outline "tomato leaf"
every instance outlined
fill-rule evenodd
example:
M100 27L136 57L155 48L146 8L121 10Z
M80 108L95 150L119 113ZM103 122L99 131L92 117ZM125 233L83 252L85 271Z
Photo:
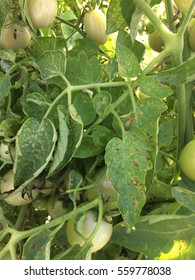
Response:
M167 97L173 94L173 93L172 89L168 87L168 86L161 83L154 77L150 76L144 76L139 79L139 83L140 91L145 94L149 96L154 97L160 99Z
M25 244L24 243L22 259L25 260L44 260L49 258L47 257L51 254L48 252L47 251L47 247L51 240L52 240L53 236L54 235L52 231L47 229L44 229L44 230L40 232L29 237Z
M28 95L27 95L26 99L24 102L23 106L23 110L28 117L36 118L40 121L43 119L44 115L46 112L49 106L49 104L44 97L44 96L39 93L33 93Z
M93 101L93 105L96 111L99 116L103 116L106 110L111 103L112 102L112 98L109 92L105 91L100 91L99 93L95 95Z
M174 187L172 187L172 194L175 199L182 205L189 209L193 212L195 212L195 198L194 185L194 181L193 181L189 179L185 176L183 174L182 178L183 179L179 181L178 186Z
M170 83L176 86L186 83L191 82L195 80L195 57L192 57L179 66L168 70L159 72L153 75L159 80L159 81L167 83Z
M73 85L88 84L97 82L99 77L100 77L101 67L96 56L89 58L88 57L84 51L83 51L79 54L78 58L72 57L68 57L67 62L66 73L66 77L70 82Z
M94 121L96 117L96 113L93 106L93 101L89 94L85 92L77 92L74 100L73 104L76 109L82 120L84 125L87 125Z
M102 153L104 149L103 148L103 147L96 143L93 138L93 137L89 135L84 137L83 138L81 144L77 150L75 154L75 157L78 158L87 158L91 157L96 156Z
M68 143L68 139L69 131L68 127L66 123L65 108L62 106L58 106L57 110L58 114L59 126L59 132L56 150L55 151L54 156L49 172L47 176L48 177L52 175L61 169L64 165L64 159L66 154Z
M11 86L10 77L6 74L2 74L4 73L0 72L0 102L3 98L4 100L4 97L8 96L9 92L10 92Z
M0 1L0 30L1 30L4 24L4 22L6 18L9 13L11 8L12 0L3 0L5 1Z
M117 56L119 75L120 73L121 77L130 78L137 77L140 72L140 66L136 57L131 50L130 51L127 47L120 44L117 44L116 47L116 56Z
M48 80L58 76L63 77L65 73L66 63L66 59L65 54L63 51L59 50L55 51L46 51L38 58L36 62L39 67L41 73L41 77L45 80Z
M108 34L113 33L119 30L120 29L124 29L122 28L126 27L127 23L126 23L122 13L121 1L115 0L111 0L108 8L107 15L107 29L106 33ZM124 6L124 2L123 0L123 4ZM129 5L129 2L128 3Z
M69 122L67 123L69 131L68 141L68 145L64 161L64 166L69 162L74 155L76 151L80 145L82 140L83 134L83 123L81 119L74 106L72 104L69 108L70 116Z
M49 119L44 119L40 124L37 119L33 118L29 118L22 126L18 132L16 138L16 155L14 165L15 181L15 185L18 186L22 185L25 186L42 172L48 163L51 159L54 149L57 138L57 134L55 128Z
M151 216L144 217L136 224L134 229L128 234L123 224L119 224L114 228L112 237L110 241L133 251L140 252L147 256L148 259L169 260L187 260L195 258L195 253L193 249L195 245L194 233L195 227L195 216L193 215L188 216L172 215L149 215Z
M114 138L107 144L106 150L105 161L107 165L107 173L108 177L112 182L114 189L119 193L118 204L119 210L122 215L126 225L130 228L136 223L138 219L145 202L145 179L147 171L151 168L151 165L149 151L151 147L147 138L143 132L136 127L132 127L132 129L125 134L125 137L122 141L118 138Z

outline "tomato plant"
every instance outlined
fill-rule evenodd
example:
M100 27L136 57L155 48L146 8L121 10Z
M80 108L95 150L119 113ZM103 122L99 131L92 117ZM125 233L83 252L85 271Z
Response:
M0 242L3 246L0 252L0 259L9 252L12 259L27 260L35 260L125 259L130 260L195 259L193 236L195 226L194 153L195 114L194 75L195 68L194 45L194 13L195 1L125 0L47 1L7 0L0 2L0 144ZM149 26L154 29L149 31Z

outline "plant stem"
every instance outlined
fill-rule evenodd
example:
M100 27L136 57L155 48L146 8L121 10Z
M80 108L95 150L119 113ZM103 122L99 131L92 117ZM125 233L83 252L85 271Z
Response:
M25 205L21 207L19 213L15 224L13 228L16 228L14 229L19 230L21 226L22 225L26 214L26 210L28 209L28 205Z
M165 3L167 17L168 21L169 29L174 32L176 31L176 29L173 19L174 19L174 15L173 6L172 0L166 0Z

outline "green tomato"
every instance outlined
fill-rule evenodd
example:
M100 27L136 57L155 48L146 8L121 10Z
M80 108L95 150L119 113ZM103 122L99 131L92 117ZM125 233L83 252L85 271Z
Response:
M27 0L26 5L27 3L27 6L28 14L32 23L34 27L39 28L47 27L51 25L53 21L54 21L57 14L57 0Z
M175 3L179 11L183 13L187 13L187 11L188 11L191 4L193 0L174 0Z
M48 201L47 197L44 197L40 194L33 202L32 204L35 209L36 210L40 211L44 211L47 210L47 199Z
M31 35L27 27L23 25L19 25L15 23L13 24L8 24L5 26L4 27L1 32L0 44L1 48L6 49L13 49L11 50L16 51L19 49L25 49L29 44L31 39Z
M16 191L14 187L14 174L12 169L11 169L4 175L3 180L0 185L0 193L6 195L4 199L8 204L15 206L20 206L28 204L32 202L38 195L39 194L39 190L37 189L33 189L28 192L22 193L22 190L18 192Z
M5 160L10 160L8 161L12 160L13 157L14 159L15 153L15 148L11 148L10 150L8 144L6 144L2 142L0 145L0 157Z
M106 34L106 17L101 10L97 9L95 9L85 14L83 20L85 32L86 32L87 36L99 44L105 44L108 38L108 37Z
M195 50L195 23L194 25L190 27L189 36L189 45L192 51L194 52Z
M155 51L157 52L161 52L162 51L164 46L164 42L162 38L156 29L155 31L149 34L148 37L148 43L150 47L151 48Z
M180 156L179 157L179 164L182 172L190 179L195 181L195 140L192 140L185 146L181 152Z
M75 223L76 217L72 218L73 219L68 220L66 228L67 236L69 242L71 246L73 246L77 244L81 246L81 248L84 244L87 238L89 238L93 231L97 223L95 213L90 210L84 214L84 216L81 235L78 234L75 230ZM112 224L107 222L103 219L92 241L92 245L91 249L90 249L92 253L98 251L104 247L107 244L111 237L113 228ZM111 222L111 217L108 217Z
M61 200L59 200L59 196L55 194L51 196L50 196L47 202L47 211L49 215L50 215L52 219L54 219L65 214L66 212L67 214L67 208L66 210L63 206L63 201Z

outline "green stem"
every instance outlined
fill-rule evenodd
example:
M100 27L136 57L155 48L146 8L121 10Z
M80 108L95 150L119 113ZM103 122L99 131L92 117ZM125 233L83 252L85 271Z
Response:
M167 17L168 21L169 29L173 31L174 32L176 32L176 28L173 20L174 16L173 5L172 0L166 0L165 3Z
M126 132L125 131L124 126L119 116L115 110L112 110L111 112L114 116L116 119L121 130L122 135L122 139L126 138L125 137Z
M169 53L170 52L166 50L168 49L165 49L157 55L146 67L142 72L142 75L147 75L155 66L156 65L161 62L167 57L168 57Z
M183 21L178 32L179 35L180 33L180 36L184 36L184 34L188 26L188 25L193 13L195 5L195 0L192 1L194 2L192 2L190 7L186 15L185 16Z
M133 0L134 4L141 10L144 12L144 13L148 18L154 26L155 28L160 34L164 41L170 36L167 35L172 35L172 34L169 29L168 29L166 25L163 24L163 23L156 14L145 0Z
M64 223L68 220L81 213L84 213L89 210L96 207L96 206L100 205L101 201L101 198L96 198L96 199L64 215L57 218L48 223L39 226L25 231L19 231L13 228L8 228L3 232L3 236L6 236L7 234L11 234L10 240L0 253L0 258L8 251L10 246L16 244L22 240L40 232L46 229L49 229Z
M25 205L21 207L19 213L15 224L13 228L16 228L14 229L19 230L24 221L24 220L26 213L27 208L28 210L28 205Z
M63 19L58 16L55 18L57 19L61 22L69 26L74 29L78 32L84 37L86 37L85 33L81 30L77 24L76 25L71 23L70 22Z

